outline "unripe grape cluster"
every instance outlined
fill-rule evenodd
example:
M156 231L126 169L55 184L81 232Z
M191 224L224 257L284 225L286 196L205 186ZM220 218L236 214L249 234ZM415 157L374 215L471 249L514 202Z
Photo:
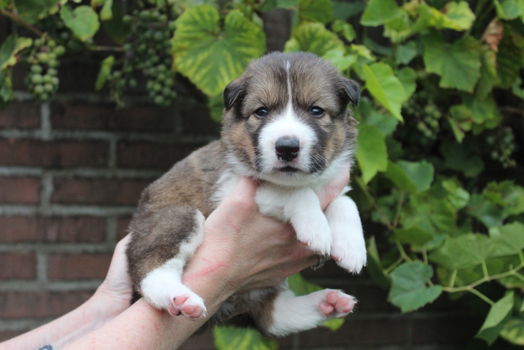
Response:
M40 101L47 101L57 91L59 84L58 72L59 62L58 58L65 53L65 48L58 44L53 40L45 36L34 40L32 49L28 59L30 66L30 70L26 79L26 83L30 92Z
M414 127L417 132L417 137L413 139L417 140L422 144L429 144L435 141L440 130L440 120L442 117L442 113L431 97L424 91L420 91L414 95L411 99L409 99L403 107L403 111L406 116L407 124L410 126Z
M124 89L136 87L137 83L132 74L135 70L141 72L146 80L146 88L149 96L155 104L166 106L172 104L176 96L175 89L175 74L171 68L172 62L170 41L174 31L173 26L168 24L168 16L157 8L136 10L130 15L124 17L124 21L133 24L129 42L124 45L125 59L120 70L113 70L110 77L113 93L119 95Z
M490 158L500 163L504 168L508 168L516 166L516 161L512 159L512 155L515 150L515 139L514 134L511 128L507 127L504 127L499 129L494 133L487 136L486 140L491 149L489 153Z

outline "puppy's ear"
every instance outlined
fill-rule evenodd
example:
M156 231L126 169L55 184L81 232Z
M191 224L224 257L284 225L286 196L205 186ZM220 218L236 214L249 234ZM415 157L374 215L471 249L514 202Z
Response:
M356 81L342 77L339 82L340 87L343 94L347 102L351 102L353 105L357 105L360 99L360 87L358 83Z
M224 100L225 109L228 110L237 102L241 99L245 92L245 82L241 79L237 79L226 86L223 94Z

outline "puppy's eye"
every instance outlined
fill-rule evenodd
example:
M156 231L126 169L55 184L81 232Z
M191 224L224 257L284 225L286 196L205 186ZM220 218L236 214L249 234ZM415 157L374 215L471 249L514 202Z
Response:
M314 106L309 109L309 113L314 116L322 116L324 113L324 109L321 108L317 106Z
M269 110L265 107L261 107L256 110L255 110L254 114L258 117L264 117L268 115L269 114Z

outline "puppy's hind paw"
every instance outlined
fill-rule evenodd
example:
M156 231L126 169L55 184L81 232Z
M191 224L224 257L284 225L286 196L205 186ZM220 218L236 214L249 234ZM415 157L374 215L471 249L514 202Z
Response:
M355 298L349 295L337 290L326 290L324 297L319 305L319 309L326 318L339 318L344 317L353 311L354 307L357 302Z
M187 317L193 318L206 317L207 313L207 310L203 301L202 298L193 292L191 292L178 295L173 297L172 302L168 306L167 310L171 315L176 316L181 314Z

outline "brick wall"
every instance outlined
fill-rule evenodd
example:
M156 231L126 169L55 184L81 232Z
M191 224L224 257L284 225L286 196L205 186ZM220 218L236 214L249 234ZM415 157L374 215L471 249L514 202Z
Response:
M105 274L115 242L123 235L130 216L143 187L192 150L217 136L219 127L210 120L198 94L182 95L174 108L158 108L137 102L119 111L101 95L83 94L60 94L53 103L38 104L30 101L20 92L19 99L0 112L0 339L5 339L43 323L70 310L88 298ZM367 278L348 276L331 263L323 271L305 273L309 279L326 286L346 289L360 300L359 308L342 329L334 333L320 329L289 337L280 342L286 349L461 349L474 334L480 323L479 318L467 310L456 310L456 304L441 302L424 311L404 316L386 302L387 295ZM212 337L209 331L193 338L185 349L212 349Z

